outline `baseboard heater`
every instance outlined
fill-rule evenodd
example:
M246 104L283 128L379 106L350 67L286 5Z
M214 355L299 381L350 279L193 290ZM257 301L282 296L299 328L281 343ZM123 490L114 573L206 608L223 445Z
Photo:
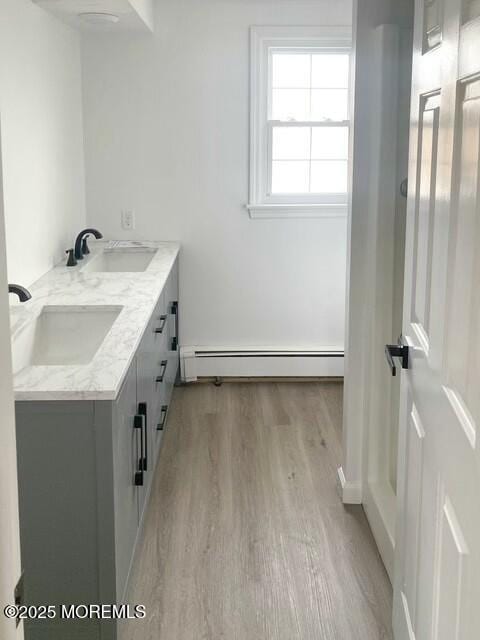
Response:
M319 349L313 350L270 348L239 348L181 347L180 352L182 379L188 383L204 377L342 377L344 373L344 352L340 349Z

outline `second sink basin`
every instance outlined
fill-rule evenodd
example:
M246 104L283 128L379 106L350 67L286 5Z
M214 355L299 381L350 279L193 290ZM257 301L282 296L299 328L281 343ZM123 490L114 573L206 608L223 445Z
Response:
M84 272L142 272L146 270L150 264L157 250L137 250L131 251L109 250L105 250L90 261L82 270Z
M13 362L14 374L28 366L63 365L77 365L88 364L94 357L122 309L122 306L56 306L50 305L44 307L38 317L27 326L13 342Z

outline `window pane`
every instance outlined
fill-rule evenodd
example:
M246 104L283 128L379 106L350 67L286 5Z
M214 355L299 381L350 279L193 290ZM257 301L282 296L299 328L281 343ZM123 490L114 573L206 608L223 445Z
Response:
M337 120L347 120L348 116L348 91L343 89L325 90L317 89L313 89L311 101L311 119L315 121Z
M346 54L314 54L312 57L312 87L317 88L348 88L349 76L349 56Z
M308 127L300 127L294 126L290 128L282 127L273 127L273 144L272 155L274 160L310 160L310 135L311 129Z
M310 91L301 89L274 89L272 97L272 117L274 120L291 121L304 121L309 119L309 111Z
M272 86L276 88L310 88L310 55L306 54L272 54Z
M309 161L274 161L272 164L272 194L279 194L308 193L309 187Z
M347 193L347 161L312 161L311 168L311 193Z
M314 127L312 133L312 159L348 159L348 127Z

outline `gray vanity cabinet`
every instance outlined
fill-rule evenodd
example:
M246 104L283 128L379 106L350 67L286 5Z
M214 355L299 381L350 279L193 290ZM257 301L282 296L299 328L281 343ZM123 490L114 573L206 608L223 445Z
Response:
M16 403L18 466L22 559L25 576L25 604L110 604L123 602L144 512L151 486L164 422L179 364L175 341L176 313L176 266L163 290L115 401L32 401ZM117 622L92 620L66 621L56 619L28 623L25 627L25 640L117 640Z

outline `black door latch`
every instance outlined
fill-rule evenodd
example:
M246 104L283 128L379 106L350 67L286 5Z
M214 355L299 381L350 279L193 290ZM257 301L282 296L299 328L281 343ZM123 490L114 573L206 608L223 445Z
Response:
M395 377L397 372L397 366L395 362L395 358L399 358L401 361L401 365L402 369L409 369L409 346L403 343L403 338L401 335L399 339L397 345L385 345L385 355L389 366L391 370L391 374Z

